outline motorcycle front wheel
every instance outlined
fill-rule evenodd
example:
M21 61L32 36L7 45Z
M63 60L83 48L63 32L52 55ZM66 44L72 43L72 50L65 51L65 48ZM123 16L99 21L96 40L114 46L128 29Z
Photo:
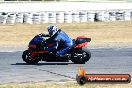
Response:
M40 57L38 56L32 57L32 53L30 51L26 50L25 50L22 55L22 57L23 61L24 61L28 64L36 64L40 61Z

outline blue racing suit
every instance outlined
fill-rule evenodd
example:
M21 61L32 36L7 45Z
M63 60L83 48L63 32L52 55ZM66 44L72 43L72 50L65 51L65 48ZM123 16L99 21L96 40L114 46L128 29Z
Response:
M68 51L69 53L69 51L72 47L73 46L73 42L71 38L63 31L59 29L57 33L50 38L53 43L54 43L54 46L53 47L48 49L49 51L55 49L55 48L59 51L56 52L56 56L64 56ZM60 49L58 49L59 46Z

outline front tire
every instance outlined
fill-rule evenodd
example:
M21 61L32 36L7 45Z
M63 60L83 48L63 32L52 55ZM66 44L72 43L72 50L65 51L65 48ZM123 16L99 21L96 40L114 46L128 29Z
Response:
M40 61L40 57L39 56L35 56L34 59L31 55L33 54L29 51L27 50L25 50L22 55L22 57L23 61L24 61L28 64L36 64Z
M71 57L71 61L75 63L76 64L85 64L85 62L89 61L89 60L91 57L91 53L87 46L86 46L81 49L75 50Z

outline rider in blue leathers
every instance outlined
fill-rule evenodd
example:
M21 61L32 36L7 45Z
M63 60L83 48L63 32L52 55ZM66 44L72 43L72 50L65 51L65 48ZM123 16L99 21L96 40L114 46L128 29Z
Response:
M49 51L55 50L54 49L58 50L58 51L57 51L55 55L57 56L55 57L63 57L68 51L69 53L69 51L72 47L73 46L73 42L71 38L63 31L60 29L59 29L55 26L50 26L46 29L48 29L49 34L45 35L50 37L49 40L50 41L54 43L54 46L51 48L47 48L48 52ZM60 49L59 50L58 49L58 45ZM61 45L61 49L60 47Z

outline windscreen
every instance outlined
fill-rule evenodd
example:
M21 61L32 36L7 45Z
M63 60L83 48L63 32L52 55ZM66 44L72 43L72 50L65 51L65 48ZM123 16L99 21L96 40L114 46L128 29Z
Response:
M29 43L29 45L34 45L39 44L43 42L43 38L38 35L34 37Z

